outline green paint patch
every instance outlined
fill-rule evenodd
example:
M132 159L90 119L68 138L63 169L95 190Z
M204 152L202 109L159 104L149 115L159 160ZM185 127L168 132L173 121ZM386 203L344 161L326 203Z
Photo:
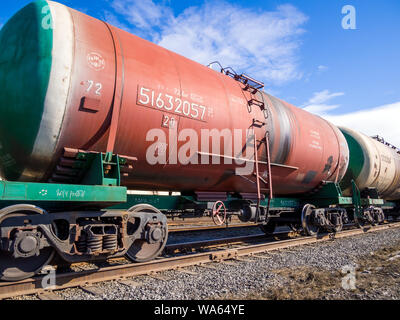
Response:
M0 162L6 179L17 180L23 171L32 152L41 122L51 69L52 59L53 33L51 26L51 16L47 1L40 0L30 4L14 15L3 27L0 34Z
M342 188L342 190L346 190L347 188L351 187L351 182L352 180L356 181L362 170L365 163L365 159L364 154L362 148L358 142L350 135L344 131L341 130L348 144L349 150L350 152L349 165L345 175L340 184Z

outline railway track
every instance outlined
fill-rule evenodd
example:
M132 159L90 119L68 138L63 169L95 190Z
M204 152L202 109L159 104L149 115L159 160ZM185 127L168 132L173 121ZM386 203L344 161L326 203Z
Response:
M186 218L180 218L168 219L168 226L169 232L175 233L176 232L202 231L211 230L222 230L240 228L246 227L253 228L259 227L258 225L252 222L242 222L236 217L232 217L228 223L220 225L215 225L212 221L211 217L205 216L207 217L193 218L192 217Z
M80 287L87 292L93 292L92 285L99 282L115 280L127 285L135 283L127 278L143 275L153 276L158 273L169 270L183 270L187 267L198 265L202 266L229 260L241 260L245 256L253 256L262 258L262 254L270 251L321 242L364 234L369 232L373 232L400 227L400 222L396 222L362 229L354 229L346 230L336 234L322 234L317 236L288 239L290 233L280 232L271 237L257 235L205 241L194 243L195 242L171 245L166 249L172 251L185 248L201 247L201 242L204 247L215 248L206 252L200 252L169 257L164 257L145 263L133 263L110 266L96 269L77 272L69 272L57 274L54 286L44 289L42 285L45 276L39 276L18 282L0 282L0 299L10 298L23 295L38 294L41 299L50 299L55 298L54 291L75 287ZM268 239L276 238L285 240L268 241L260 243L253 243L256 241ZM226 246L227 244L237 246L228 248L218 248L218 246Z
M205 250L209 250L214 248L218 248L226 246L230 246L239 245L246 243L253 243L259 241L276 241L290 238L295 236L295 232L289 231L291 232L275 232L272 236L268 236L264 234L260 234L240 236L236 236L223 238L200 241L181 242L167 245L164 250L165 254L169 255L179 253L183 253L192 252L200 249Z
M238 228L259 228L258 224L252 223L237 223L233 224L223 225L222 226L206 224L204 225L195 225L191 224L183 225L168 225L169 230L167 231L174 233L180 232L199 231L218 230L222 230Z

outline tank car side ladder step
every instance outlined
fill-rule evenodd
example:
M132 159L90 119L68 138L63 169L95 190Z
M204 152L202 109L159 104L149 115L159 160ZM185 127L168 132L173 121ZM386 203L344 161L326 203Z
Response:
M231 77L235 80L243 84L244 86L242 89L245 91L249 91L251 94L251 98L248 102L248 108L250 113L251 111L251 106L254 105L259 107L262 111L265 109L265 105L264 101L258 100L255 96L260 90L264 88L264 83L253 78L245 74L238 74L232 70L233 71L227 70L230 68L224 68L226 69L222 69L222 70L226 75Z
M271 202L273 195L272 181L271 172L270 151L269 146L269 136L268 131L264 139L260 140L257 140L256 134L254 131L254 153L255 167L255 171L254 175L256 176L257 194L257 206L256 217L255 221L257 224L259 217L259 212L260 204L262 199L261 192L260 182L263 182L266 186L268 191L268 195L267 206L266 216L268 216ZM267 181L262 178L259 173L258 149L258 142L264 143L266 147L267 165L268 175L268 179Z

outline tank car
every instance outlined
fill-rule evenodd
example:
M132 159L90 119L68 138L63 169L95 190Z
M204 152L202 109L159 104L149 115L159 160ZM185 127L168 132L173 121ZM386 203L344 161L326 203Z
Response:
M351 157L346 139L339 129L327 121L263 92L264 83L224 67L218 72L89 16L55 2L40 0L26 6L7 22L0 32L0 163L6 181L0 181L0 280L18 280L34 275L57 254L68 263L125 256L136 262L151 260L162 252L168 237L167 213L175 212L208 213L220 224L226 223L228 215L238 215L242 221L252 221L259 224L266 233L272 232L277 224L290 224L294 229L302 226L309 235L321 230L339 231L353 209L355 218L362 219L364 211L381 206L386 202L378 197L362 198L354 180L349 182L353 191L346 196L338 185L346 173ZM170 195L150 194L127 194L127 188L139 190L168 191ZM385 181L384 193L393 188Z
M351 195L355 192L351 182L361 191L361 197L366 198L381 198L386 200L386 204L379 208L372 206L361 213L362 219L369 222L379 221L383 221L385 215L382 209L386 209L386 215L391 216L396 219L399 217L400 183L400 150L396 147L386 142L378 136L370 137L364 134L345 127L339 127L346 139L350 152L349 167L344 177L341 182L341 186L344 190L343 193L347 196Z
M39 1L33 5L37 9L24 9L5 25L1 34L1 109L0 130L2 159L1 163L6 179L14 181L55 182L71 182L71 178L57 171L58 162L65 147L102 152L108 151L137 158L134 172L122 177L122 184L132 189L145 189L256 193L254 184L234 174L234 166L224 165L227 156L243 157L241 150L246 144L246 129L253 128L261 141L268 130L271 149L272 177L275 194L299 194L312 190L322 181L339 181L347 168L348 150L344 137L334 126L326 121L245 84L94 18L54 2ZM201 146L201 131L205 129L229 132L229 140L235 130L242 133L239 143L240 152L233 150L233 142L216 137L222 144L212 153L212 136L209 150L195 150L190 163L186 164L179 160L173 165L171 153L178 151L188 142L180 138L174 147L169 131L172 122L180 137L183 129L192 129L197 138L190 141L191 147ZM165 152L167 162L155 165L147 161L149 149L153 142L148 141L148 133L155 129L162 130L168 140L159 144L155 152ZM211 157L211 153L220 158L221 165L202 165L201 157ZM266 162L265 144L260 144L257 158L262 162ZM115 124L109 121L115 112Z
M368 188L376 188L382 198L389 200L400 200L400 154L398 149L382 141L372 138L354 130L340 126L340 129L344 135L350 150L349 167L341 183L346 195L351 194L351 187L350 183L353 179L360 189L364 190Z

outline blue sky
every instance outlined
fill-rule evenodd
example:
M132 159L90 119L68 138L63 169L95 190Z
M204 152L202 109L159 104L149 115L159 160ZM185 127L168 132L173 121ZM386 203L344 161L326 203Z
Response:
M251 75L265 82L267 91L286 101L327 118L335 123L353 127L368 134L381 134L393 143L400 145L400 131L397 124L400 114L400 0L329 0L325 0L217 1L93 0L59 0L64 4L122 28L204 64L216 60L237 70ZM0 25L30 0L0 1ZM356 30L346 30L342 28L342 8L346 5L352 5L356 11Z

